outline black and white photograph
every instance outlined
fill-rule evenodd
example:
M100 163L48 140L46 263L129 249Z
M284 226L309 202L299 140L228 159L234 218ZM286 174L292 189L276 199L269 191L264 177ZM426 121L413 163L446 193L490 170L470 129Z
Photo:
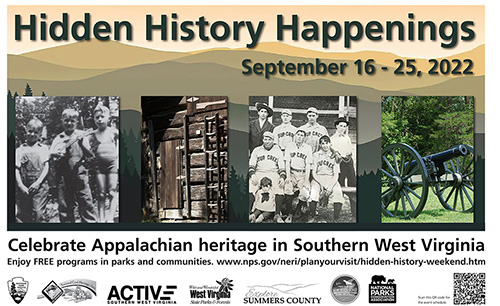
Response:
M224 96L144 96L141 100L142 120L141 143L142 223L228 223L228 216L228 118L228 98Z
M119 97L40 97L22 96L16 97L15 106L16 113L15 140L15 182L16 186L15 217L17 223L115 223L119 221Z
M350 96L251 96L249 100L249 223L356 223L356 188L357 184L356 171L357 107L357 98Z

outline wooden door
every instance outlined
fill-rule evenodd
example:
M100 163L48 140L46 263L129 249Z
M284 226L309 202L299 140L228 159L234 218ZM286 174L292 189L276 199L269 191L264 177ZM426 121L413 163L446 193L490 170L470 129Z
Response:
M181 140L176 139L174 140L170 140L160 143L160 156L161 164L159 189L160 199L160 207L166 209L183 209L181 178L182 172L182 152L179 148L181 145Z

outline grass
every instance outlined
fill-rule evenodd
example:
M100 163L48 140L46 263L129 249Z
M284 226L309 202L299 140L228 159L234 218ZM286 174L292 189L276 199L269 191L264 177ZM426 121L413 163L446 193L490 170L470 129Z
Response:
M442 206L437 196L433 192L430 187L429 189L428 198L422 211L416 218L410 219L400 219L391 217L387 217L382 214L382 223L474 223L474 213L463 213L447 210Z

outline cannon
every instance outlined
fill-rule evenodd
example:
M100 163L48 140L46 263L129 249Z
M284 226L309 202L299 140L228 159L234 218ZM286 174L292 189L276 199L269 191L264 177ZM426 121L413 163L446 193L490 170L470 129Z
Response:
M472 146L463 144L454 146L445 151L423 157L412 147L403 143L397 143L386 146L382 151L382 168L381 183L382 187L381 204L383 215L407 219L417 217L422 211L427 200L429 187L432 188L444 209L465 213L474 211L474 150Z

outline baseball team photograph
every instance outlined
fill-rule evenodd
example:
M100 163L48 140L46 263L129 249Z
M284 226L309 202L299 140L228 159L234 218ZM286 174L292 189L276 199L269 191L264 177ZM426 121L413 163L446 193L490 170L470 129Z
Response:
M340 96L251 96L249 103L249 223L356 223L356 133L357 97Z

